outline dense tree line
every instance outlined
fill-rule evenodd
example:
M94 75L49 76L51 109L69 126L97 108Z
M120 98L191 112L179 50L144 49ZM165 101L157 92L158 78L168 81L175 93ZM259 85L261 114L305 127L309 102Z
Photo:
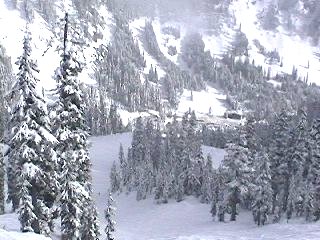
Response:
M209 190L210 184L209 180L212 168L212 163L210 157L206 158L203 156L200 137L197 128L196 118L194 112L187 112L180 123L175 119L167 125L164 131L160 130L158 126L151 119L144 123L142 118L138 118L135 124L133 135L132 144L128 151L127 157L121 145L119 155L119 167L114 163L111 172L111 189L113 192L120 191L130 192L135 190L137 200L145 199L148 195L153 195L157 202L162 203L166 203L170 199L183 200L185 196L192 195L201 198L203 202L209 202L211 194Z
M231 215L230 220L235 220L238 214L237 209L237 205L252 211L255 222L259 225L269 222L278 222L283 218L289 220L296 216L301 217L305 217L307 221L319 220L318 209L318 203L319 199L316 194L318 173L317 170L318 154L317 152L318 120L313 121L312 125L308 125L306 113L301 108L296 115L289 115L285 110L281 112L269 126L268 128L271 132L272 138L268 137L267 141L261 139L255 129L253 122L248 125L244 135L240 134L239 140L231 144L227 147L227 154L221 166L218 170L218 176L223 180L219 190L221 198L216 201L212 208L219 210L213 212L218 215L220 220L224 220L223 216L227 213ZM264 145L261 144L263 140Z
M114 13L115 22L115 26L113 30L112 41L108 46L101 45L96 52L96 59L94 64L95 70L95 78L97 81L99 89L99 98L104 102L108 96L113 101L118 103L130 111L137 111L147 109L159 110L161 108L160 99L160 91L158 86L148 81L141 81L141 73L145 66L145 61L137 42L133 39L126 17L118 13Z
M4 183L5 177L4 152L4 134L8 120L9 116L8 115L7 107L6 94L11 85L12 79L12 72L10 58L7 57L3 47L0 45L0 214L4 214L5 196L5 187L4 189L5 181Z
M137 201L152 195L158 203L167 203L170 198L180 202L187 196L192 195L198 197L202 203L211 203L211 215L219 221L236 221L242 209L252 211L253 221L258 225L280 222L283 218L287 221L295 217L303 217L308 221L316 221L320 219L318 188L319 171L318 150L319 120L315 120L309 124L305 110L301 109L293 114L284 110L268 123L257 122L253 117L249 118L245 125L241 127L226 145L226 154L219 168L214 170L211 163L216 159L204 158L201 149L200 135L194 113L188 111L180 122L174 120L161 130L157 125L150 120L144 123L141 118L137 119L134 129L132 143L128 150L127 156L125 156L123 147L120 145L119 158L119 165L113 164L110 177L112 191L136 192Z

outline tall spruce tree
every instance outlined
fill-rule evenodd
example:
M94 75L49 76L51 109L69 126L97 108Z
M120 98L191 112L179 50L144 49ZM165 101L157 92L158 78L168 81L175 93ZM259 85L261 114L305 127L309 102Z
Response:
M271 214L272 206L272 195L271 180L270 163L267 154L262 152L263 153L257 153L256 158L255 164L256 172L256 177L254 181L254 197L252 205L252 209L253 217L255 222L258 226L266 224L269 216Z
M114 193L120 190L121 184L121 180L119 172L117 169L116 162L114 161L111 168L110 177L110 182L111 192Z
M115 224L116 224L113 218L114 218L115 212L114 214L115 209L113 206L114 202L113 204L114 201L110 192L108 197L107 204L107 208L105 212L106 225L105 230L106 236L106 240L115 240L114 234L115 230Z
M128 184L129 179L128 172L128 164L126 159L124 153L123 145L121 144L120 143L119 154L120 171L121 179L121 181L124 186Z
M10 125L12 128L9 132L9 142L10 150L8 158L9 162L8 176L9 184L9 198L13 204L13 210L19 206L19 218L22 231L32 231L38 233L49 234L52 226L52 218L51 214L58 190L58 185L56 172L57 168L57 163L56 154L53 149L57 141L50 132L51 132L47 110L45 102L37 90L37 80L34 74L38 72L36 63L31 58L30 34L27 32L23 42L23 53L17 63L19 67L19 72L17 76L17 81L13 87L10 96L12 101Z
M272 183L273 193L273 208L272 212L274 212L276 207L278 207L278 211L282 212L286 206L286 202L288 194L289 182L288 161L289 155L288 157L289 134L289 117L284 108L276 118L273 128L273 139L269 151L270 155L270 163Z
M84 235L88 239L93 239L97 238L98 226L94 224L96 217L96 211L90 211L93 207L90 171L90 161L88 153L87 135L87 128L84 116L84 108L83 95L79 85L78 74L82 71L82 66L77 57L78 52L74 50L76 46L72 45L70 39L75 37L69 29L69 21L68 14L66 14L64 20L63 45L60 67L56 71L56 79L58 83L57 92L59 98L56 106L55 133L59 143L57 147L57 152L59 156L59 164L61 172L60 180L61 184L61 196L60 200L61 210L61 227L63 239L83 239ZM87 229L92 227L97 229ZM93 234L88 237L88 233Z
M320 146L320 120L318 119L313 122L311 133L311 160L308 172L307 181L307 188L306 197L307 201L305 205L306 216L307 220L316 220L316 221L320 219Z
M4 145L0 143L0 215L3 214L4 214L5 202L5 187L4 189L5 183L5 172L4 155Z
M250 169L248 166L248 153L247 149L237 144L232 143L228 145L227 154L224 159L222 164L223 174L225 175L226 193L225 199L229 208L231 212L230 220L235 221L238 214L237 210L238 206L242 201L244 196L246 195L249 190L250 180L249 175Z
M309 164L309 157L310 135L309 137L307 118L305 111L303 109L299 109L297 117L298 117L297 126L295 126L291 132L291 143L289 147L289 151L291 156L288 161L289 179L288 198L286 210L287 212L287 218L290 219L294 212L298 215L302 215L303 211L303 201L305 197L305 193L304 189L307 183L304 179L305 172L308 168Z
M0 214L4 214L5 196L5 188L4 190L5 182L5 175L4 152L4 132L8 123L8 116L7 105L5 99L6 91L9 85L11 73L11 66L9 63L11 62L9 58L5 55L5 51L0 44Z

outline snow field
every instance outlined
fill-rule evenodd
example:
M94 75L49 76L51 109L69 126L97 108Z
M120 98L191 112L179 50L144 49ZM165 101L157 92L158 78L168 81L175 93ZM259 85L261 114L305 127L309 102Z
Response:
M319 85L320 71L320 61L315 57L314 53L319 51L317 47L311 45L309 39L302 39L298 36L285 31L282 27L278 27L275 32L267 31L263 30L257 23L258 20L256 14L262 10L262 7L258 1L256 5L246 1L234 1L231 7L231 10L235 16L238 25L241 25L241 29L246 35L249 41L250 48L249 53L251 60L255 59L255 63L262 66L266 72L270 66L271 70L271 76L274 76L278 73L282 73L282 72L291 74L294 65L298 70L298 74L302 79L308 77L310 83L315 83ZM267 51L272 51L276 49L283 61L283 66L266 64L264 56L258 53L258 49L254 46L253 41L254 39L258 39L262 45L266 48ZM264 3L266 7L269 5Z
M191 91L185 89L182 94L180 100L177 111L178 115L182 115L190 109L195 111L197 117L201 117L203 115L219 116L223 116L227 108L222 104L226 99L226 95L221 94L219 91L211 87L207 87L207 89L200 91L192 91L193 100L191 97ZM209 110L211 107L211 112L209 115Z
M136 19L129 23L130 30L132 31L133 38L137 41L140 49L141 53L144 53L144 57L146 62L146 66L143 72L143 73L148 74L149 72L150 67L153 66L153 68L157 68L158 77L160 78L164 77L166 73L164 71L159 65L155 59L148 53L145 51L144 50L143 44L140 39L140 36L141 32L143 29L148 18L142 17L137 19Z
M236 222L221 223L212 220L210 213L210 205L206 204L201 204L198 199L192 197L188 197L183 201L179 203L171 199L168 204L156 204L151 196L144 201L136 201L135 194L130 194L122 193L114 196L116 211L116 239L121 240L216 240L315 240L320 239L320 223L305 223L304 219L295 219L287 223L284 221L279 224L271 224L261 227L256 226L253 222L251 212L241 212ZM106 207L107 195L107 191L109 184L109 174L113 161L118 161L118 154L120 143L122 143L125 151L130 144L132 135L131 133L120 134L90 138L91 145L90 150L90 155L92 162L93 188L95 201L98 209L100 221L100 229L102 233L101 240L105 237L103 230L105 226L104 211ZM5 214L0 217L0 240L47 240L48 238L33 234L28 234L18 233L19 229L19 223L16 214ZM224 155L224 150L208 147L203 147L204 155L211 153L214 168L218 167ZM57 233L51 238L54 240L59 240L59 234Z
M122 193L119 195L114 196L116 211L116 237L120 240L214 240L273 240L277 239L284 240L313 240L320 239L320 223L305 223L304 219L293 219L289 224L284 221L279 224L271 224L261 227L255 226L250 212L241 212L236 222L221 223L213 221L210 214L210 205L206 204L201 204L198 199L192 197L188 197L183 201L179 203L171 199L168 204L156 204L154 200L150 197L142 201L136 201L134 192L130 194ZM122 143L125 151L131 142L131 133L113 135L91 138L91 150L90 150L93 167L93 179L94 195L100 215L101 229L104 229L104 221L103 212L106 207L107 191L109 184L109 174L113 161L118 161L118 154L120 143ZM204 157L208 152L212 156L214 168L218 167L225 154L224 150L203 146Z

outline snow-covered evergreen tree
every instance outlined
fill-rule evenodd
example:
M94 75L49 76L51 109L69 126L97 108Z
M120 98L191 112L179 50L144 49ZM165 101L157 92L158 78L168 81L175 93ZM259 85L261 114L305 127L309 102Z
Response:
M114 193L120 190L121 184L121 180L119 172L116 165L116 164L115 160L112 165L111 171L110 174L110 180L111 192Z
M316 221L320 219L320 147L319 149L320 143L320 120L315 120L312 126L311 135L311 161L309 167L307 179L307 188L308 192L306 192L306 197L307 201L305 204L307 220L316 220Z
M307 183L306 179L304 177L307 173L309 162L309 154L310 138L308 130L307 116L304 110L300 109L298 112L298 119L297 126L291 132L291 143L289 147L289 151L292 156L288 159L289 181L288 196L287 205L286 209L287 219L290 219L295 212L298 216L303 214L303 200L305 197L305 192L304 190Z
M230 209L231 215L230 220L235 222L236 218L238 205L242 202L243 196L247 194L250 188L250 169L248 166L248 150L242 146L232 143L228 145L227 154L224 159L222 164L223 174L225 175L226 185L226 191L225 200L227 201L227 205Z
M119 153L120 172L121 177L121 181L123 185L127 185L129 180L128 171L128 164L124 154L123 146L124 145L120 144Z
M59 98L56 105L55 130L55 134L59 142L57 147L57 151L59 158L59 165L62 172L60 177L61 187L61 196L60 200L61 210L61 227L63 239L81 239L84 234L88 234L88 229L84 229L81 225L88 226L94 226L91 224L96 217L94 211L90 212L88 208L92 207L90 167L91 167L88 151L87 136L87 128L84 116L84 108L83 95L79 85L78 75L82 68L77 55L81 53L76 51L69 41L75 36L70 36L68 14L65 15L62 55L62 59L59 67L56 72L56 79L58 83L57 92ZM96 233L94 229L91 233ZM95 236L87 237L88 239Z
M19 72L17 76L17 81L13 87L10 96L12 100L10 125L9 140L10 151L8 156L9 162L8 174L9 186L9 198L12 202L14 211L19 205L19 217L22 231L33 231L37 233L49 234L52 223L51 212L48 208L52 208L55 201L58 190L58 185L56 172L57 168L57 161L55 152L53 149L57 141L51 133L47 109L45 102L38 92L37 85L36 72L38 72L36 63L31 58L30 34L27 32L23 42L23 53L17 63L19 67Z
M0 215L3 214L4 214L5 202L5 187L4 189L5 183L5 171L4 156L3 151L4 153L4 146L0 144Z
M289 174L288 161L290 157L288 148L290 136L289 135L289 117L284 108L281 113L277 116L273 128L273 137L269 151L270 164L272 181L273 195L273 208L272 212L274 212L276 206L280 208L277 210L281 212L285 210L288 193L289 183ZM281 202L275 202L279 200Z
M202 184L201 187L201 197L200 201L203 203L207 203L212 202L212 192L214 191L213 184L214 186L213 179L213 173L212 160L210 155L208 155L206 161L206 163L203 170Z
M89 196L89 199L86 199L86 205L84 206L81 223L82 223L82 235L81 239L94 240L95 240L99 239L100 233L99 228L98 215L97 210L92 199Z
M114 201L112 197L111 193L110 191L109 196L107 202L107 208L105 212L106 225L105 229L106 237L107 235L106 240L113 240L115 239L114 235L115 229L115 224L116 224L113 218L114 218L115 212L114 203L113 203Z
M268 157L265 153L258 153L255 162L256 174L256 178L254 182L254 197L252 205L252 209L253 217L255 222L258 226L265 225L271 212L272 208L272 197L271 178L270 165Z

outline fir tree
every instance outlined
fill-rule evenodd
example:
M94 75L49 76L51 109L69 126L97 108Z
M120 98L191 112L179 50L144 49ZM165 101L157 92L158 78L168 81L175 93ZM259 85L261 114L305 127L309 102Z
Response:
M277 205L279 207L278 211L281 211L285 210L288 193L289 182L288 175L289 177L288 166L288 157L289 133L289 117L284 109L276 118L273 128L273 134L274 134L269 151L270 155L270 164L272 181L273 197L273 208L272 213ZM279 200L281 202L275 202Z
M265 225L271 212L272 208L272 197L271 178L270 165L268 157L265 153L258 153L256 161L256 178L254 182L255 187L254 190L254 197L252 205L252 211L255 223L259 226L261 225Z
M308 131L308 126L306 114L302 108L298 112L298 120L297 125L291 133L291 143L289 147L289 151L292 157L288 159L289 180L288 197L286 210L287 215L287 219L290 219L294 213L301 216L303 212L303 200L305 196L304 188L307 183L304 178L307 173L308 165L310 164L308 159L309 151L310 139Z
M121 181L124 186L126 186L127 185L129 180L128 173L128 165L126 159L124 155L123 145L121 144L120 143L119 155L120 171L121 177Z
M86 200L86 204L83 209L84 213L82 215L82 221L81 219L82 225L82 239L91 240L95 240L99 239L100 234L99 229L98 215L95 205L94 207L94 203L91 198L87 199Z
M107 208L105 212L105 217L107 224L105 229L106 237L107 235L106 240L113 240L115 239L114 235L115 229L115 224L116 224L113 218L114 218L115 212L114 214L115 208L113 207L113 203L114 201L110 192L109 195L107 203Z
M42 97L37 92L37 80L34 73L38 72L36 63L31 58L30 35L27 33L24 39L23 46L23 53L18 62L19 70L16 83L13 87L10 96L12 100L11 125L12 128L9 135L9 146L10 146L8 175L9 185L9 198L12 202L14 211L19 206L19 217L22 231L33 231L37 233L49 234L52 220L50 215L51 209L55 201L58 190L58 185L56 172L57 168L57 161L55 152L53 148L57 141L51 134L51 132L46 105Z
M62 55L62 59L59 67L56 73L56 79L58 83L57 92L59 98L56 106L55 133L59 143L57 147L61 172L60 180L61 184L61 196L60 200L61 210L61 227L63 239L81 239L84 234L88 234L88 229L83 229L81 225L88 226L94 226L91 224L96 217L94 211L89 213L87 208L92 206L90 169L91 165L88 153L87 135L87 128L84 116L84 108L83 95L79 85L78 75L82 68L81 64L78 60L77 55L81 53L74 50L70 43L69 37L69 24L68 13L65 17ZM94 235L87 238L90 239L95 237ZM97 232L94 229L91 233Z
M222 164L223 172L225 176L227 193L225 197L227 204L230 209L231 213L230 220L235 222L236 218L238 205L242 202L243 196L247 194L249 190L250 180L249 175L250 169L248 166L248 153L247 149L239 145L233 144L229 144L227 150L227 154L224 159Z
M0 145L0 215L3 214L4 214L5 202L5 191L4 187L5 183L5 171L4 156L3 151L4 153L4 147L1 143Z
M316 220L316 221L320 219L320 181L320 148L319 150L320 142L320 120L315 120L312 126L311 135L311 150L312 148L311 155L312 153L311 161L308 172L307 182L308 190L306 198L307 198L306 207L306 213L308 220Z
M111 171L110 174L110 180L111 192L114 193L120 190L120 186L121 182L120 176L118 171L117 168L115 161L114 161L112 165Z
M213 175L212 160L210 155L208 155L207 158L206 165L204 166L202 183L201 188L201 200L199 200L203 203L209 203L211 200L212 202L212 194L213 188L212 184L213 180Z

